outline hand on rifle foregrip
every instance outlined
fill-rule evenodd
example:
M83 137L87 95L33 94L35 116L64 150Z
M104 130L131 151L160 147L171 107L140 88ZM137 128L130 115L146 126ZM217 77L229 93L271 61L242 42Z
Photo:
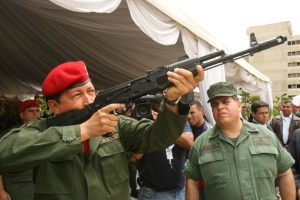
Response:
M118 115L112 114L114 110L121 109L123 109L125 105L123 104L119 104L115 103L117 104L110 104L100 109L92 115L92 117L85 122L81 124L80 123L81 135L81 141L83 141L92 137L95 137L104 135L107 133L112 132L112 133L116 132L116 128L118 119Z
M198 65L197 68L197 73L199 73L195 76L193 76L192 72L189 71L182 68L177 68L172 72L173 71L168 71L167 73L169 82L173 83L172 84L167 90L167 96L166 96L169 101L173 101L186 94L192 91L198 84L198 83L204 79L204 71L200 65Z

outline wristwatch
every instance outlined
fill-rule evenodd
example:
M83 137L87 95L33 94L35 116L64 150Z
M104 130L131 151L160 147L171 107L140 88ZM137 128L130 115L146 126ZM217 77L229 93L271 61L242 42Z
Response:
M180 101L182 104L188 104L189 105L194 99L194 92L192 91L188 93L183 96L182 97Z

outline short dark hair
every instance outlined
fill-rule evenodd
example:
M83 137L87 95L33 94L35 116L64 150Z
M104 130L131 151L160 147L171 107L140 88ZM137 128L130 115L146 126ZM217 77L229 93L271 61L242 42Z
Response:
M58 94L46 97L46 101L50 100L54 100L58 102L59 103L60 103L60 99L61 93Z
M202 108L202 106L201 102L197 100L193 100L192 102L191 100L190 106L195 105L197 106L195 107Z
M291 100L289 99L285 99L287 100L282 100L281 103L284 104L293 104Z
M256 113L259 108L263 107L267 107L269 110L269 104L263 101L255 101L251 106L251 111L255 113Z

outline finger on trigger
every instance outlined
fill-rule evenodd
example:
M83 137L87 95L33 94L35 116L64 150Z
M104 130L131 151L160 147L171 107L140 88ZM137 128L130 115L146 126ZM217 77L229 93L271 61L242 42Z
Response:
M102 112L109 113L113 111L118 109L122 109L126 107L125 106L124 104L117 103L113 103L115 104L110 104L100 109Z

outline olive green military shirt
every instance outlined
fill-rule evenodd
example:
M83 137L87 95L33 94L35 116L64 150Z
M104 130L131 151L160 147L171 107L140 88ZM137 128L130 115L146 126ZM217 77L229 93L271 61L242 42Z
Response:
M293 165L294 161L290 154L284 149L274 134L264 127L256 124L249 123L244 121L241 132L235 145L232 140L225 136L222 132L216 125L198 137L191 149L189 156L184 168L184 174L189 178L196 181L204 180L204 191L206 200L231 200L235 199L254 200L276 200L274 183L277 175L286 171Z
M4 185L6 192L10 194L12 200L33 200L34 192L33 175L33 171L32 169L21 173L15 173L8 175L4 176L3 179Z
M5 190L10 196L12 200L33 200L34 193L33 174L33 170L31 169L26 171L18 173L13 173L7 174L3 177L3 181ZM16 128L17 127L22 128L27 127L33 124L33 122L28 122L30 123L23 123L21 126L19 125L12 127L8 130L5 132L9 132L12 128Z
M174 143L181 134L187 119L187 115L179 115L169 111L164 105L155 122L145 119L138 121L130 118L120 117L118 124L118 133L108 137L100 137L89 139L89 155L85 157L80 139L80 129L79 125L56 127L47 128L45 120L38 121L31 127L20 129L14 129L0 140L0 174L23 171L37 166L37 173L35 183L35 200L125 200L129 199L129 186L127 152L147 152L162 149Z

